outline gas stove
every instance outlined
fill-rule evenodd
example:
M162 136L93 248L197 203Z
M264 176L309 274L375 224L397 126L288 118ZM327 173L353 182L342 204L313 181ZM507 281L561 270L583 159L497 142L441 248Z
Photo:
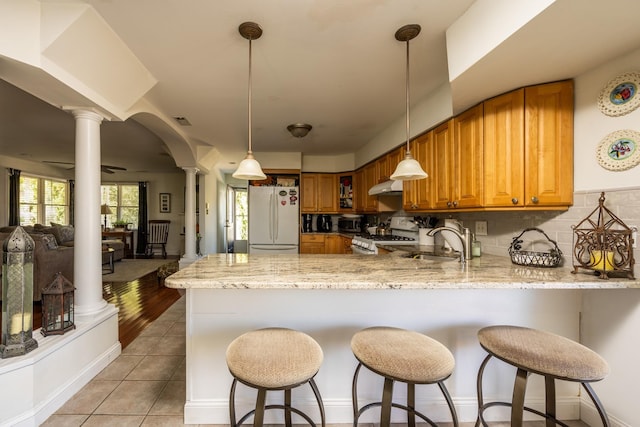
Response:
M370 254L374 255L378 253L377 245L409 245L416 244L418 240L418 226L412 222L412 218L406 217L392 217L390 223L391 234L383 235L358 235L352 238L352 247L353 253L364 254Z

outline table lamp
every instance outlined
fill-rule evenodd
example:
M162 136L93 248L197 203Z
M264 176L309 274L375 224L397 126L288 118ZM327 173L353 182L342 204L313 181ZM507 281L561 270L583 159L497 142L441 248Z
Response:
M112 213L111 209L110 208L107 204L103 204L102 206L101 204L101 214L104 215L104 228L106 231L107 227L107 215L111 215Z

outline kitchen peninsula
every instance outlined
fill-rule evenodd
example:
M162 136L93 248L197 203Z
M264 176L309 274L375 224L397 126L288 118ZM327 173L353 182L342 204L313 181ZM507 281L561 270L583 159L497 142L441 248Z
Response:
M587 272L572 274L570 267L552 269L523 267L512 264L509 258L486 255L463 264L455 260L411 259L400 251L386 256L346 255L268 255L216 254L207 256L166 279L166 287L187 289L187 380L185 423L228 424L228 394L232 379L225 364L225 349L233 339L249 330L272 326L288 327L304 331L316 339L324 350L324 362L316 378L325 406L328 423L352 423L351 380L356 363L350 349L350 337L361 328L376 325L387 325L416 330L439 340L451 350L456 360L455 372L447 382L461 421L474 421L476 415L475 386L476 372L485 354L477 343L476 331L486 325L507 323L544 329L579 341L583 292L618 292L622 289L640 288L638 280L620 279L602 280ZM558 412L564 419L578 419L582 410L577 385L563 383L558 386ZM514 373L494 365L494 375L485 383L490 397L510 397ZM435 390L424 389L417 403L437 420L447 420L446 405ZM360 398L367 400L378 399L382 389L375 376L362 375L360 383L364 391ZM315 415L312 392L303 388L292 397L303 410ZM533 380L526 399L534 405L543 402L543 385ZM247 410L254 402L249 390L238 389L239 406ZM265 422L282 422L279 411ZM374 422L375 410L371 412L362 422ZM398 387L397 393L401 399L405 389Z

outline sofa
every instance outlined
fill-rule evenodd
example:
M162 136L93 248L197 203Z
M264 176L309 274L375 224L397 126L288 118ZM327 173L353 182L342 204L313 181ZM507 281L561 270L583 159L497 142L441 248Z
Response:
M33 301L41 301L41 293L43 289L53 282L58 272L62 273L64 277L73 283L73 270L74 246L59 246L52 234L34 232L26 227L24 227L34 241L35 245L34 249L33 294ZM4 256L3 251L4 241L8 238L15 227L3 227L0 231L0 253Z
M61 272L67 279L73 283L74 247L74 226L55 224L48 226L37 224L33 226L24 226L25 231L33 238L35 244L34 255L34 278L33 301L41 301L41 291L55 279L56 273ZM102 240L103 251L110 247L114 249L113 257L114 261L120 261L124 256L124 243L119 240ZM9 237L15 226L0 227L0 255L2 255L3 242ZM107 263L103 252L103 263Z

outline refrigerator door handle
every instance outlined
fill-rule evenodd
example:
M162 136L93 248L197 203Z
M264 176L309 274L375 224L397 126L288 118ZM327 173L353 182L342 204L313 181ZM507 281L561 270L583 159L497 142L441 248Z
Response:
M269 195L268 218L269 236L271 241L273 241L273 193Z
M274 241L277 241L279 236L279 202L277 198L277 196L273 204L274 216L274 223L273 221L274 226L274 230L275 236Z

